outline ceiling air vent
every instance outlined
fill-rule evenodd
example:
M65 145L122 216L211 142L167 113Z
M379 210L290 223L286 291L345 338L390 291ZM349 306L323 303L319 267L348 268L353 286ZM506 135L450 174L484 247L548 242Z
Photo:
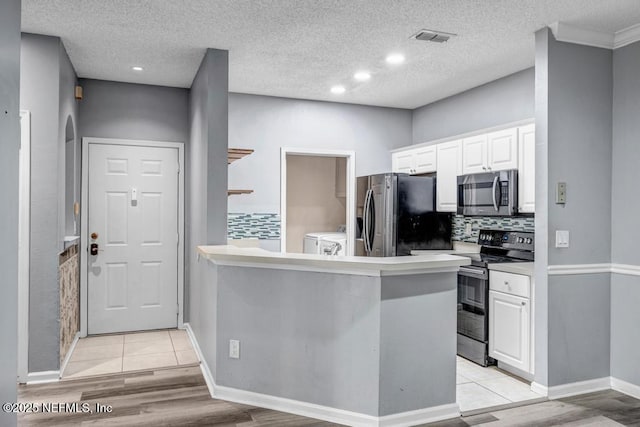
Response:
M422 29L424 30L421 30L411 37L412 38L417 40L441 43L448 41L450 37L456 36L456 34L438 31Z

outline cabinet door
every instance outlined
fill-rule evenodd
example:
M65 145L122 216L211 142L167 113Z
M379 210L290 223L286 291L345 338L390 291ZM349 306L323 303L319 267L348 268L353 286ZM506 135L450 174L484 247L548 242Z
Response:
M415 150L414 155L414 173L418 174L423 173L436 172L437 160L436 149L436 145L424 147Z
M489 291L489 356L526 372L530 372L530 306L529 299L493 291Z
M442 212L456 212L457 208L457 176L462 174L462 142L459 140L436 145L437 155L437 178L436 182L437 190L437 211Z
M517 128L508 129L491 133L487 135L488 153L488 160L487 167L490 171L494 171L510 169L517 169L518 165L518 149Z
M463 144L462 155L463 162L462 171L463 174L481 173L487 171L487 160L488 156L487 149L487 134L480 135L463 139L462 146Z
M392 153L392 171L402 173L413 173L414 167L414 160L415 150L409 150L405 151Z
M519 155L518 168L518 179L519 191L518 196L520 213L535 213L535 125L532 124L518 128L518 151Z

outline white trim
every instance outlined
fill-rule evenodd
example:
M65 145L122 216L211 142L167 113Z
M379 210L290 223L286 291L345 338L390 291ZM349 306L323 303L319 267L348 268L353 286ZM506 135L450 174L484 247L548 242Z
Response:
M208 260L217 265L225 266L244 267L296 271L303 271L325 273L376 277L399 276L404 275L425 274L446 273L459 272L459 266L432 268L410 269L387 270L383 269L367 269L332 267L324 267L286 263L261 263L257 262L229 260L210 259Z
M80 276L81 280L80 289L80 337L86 337L88 322L87 263L88 231L88 209L84 208L88 205L88 178L89 174L88 167L89 144L122 145L161 148L173 148L178 150L179 171L178 178L178 224L179 240L178 244L177 289L178 314L177 319L177 327L184 327L184 252L185 230L184 212L185 198L185 175L184 142L114 139L104 138L82 137L82 154L81 221L82 226L81 230L80 255Z
M558 275L565 275L588 274L611 273L611 264L605 263L601 264L584 264L562 265L551 265L547 268L549 276Z
M38 384L58 382L60 379L60 373L59 369L54 371L48 371L30 372L27 377L26 384Z
M632 265L621 264L617 264L613 263L611 266L611 273L619 274L636 276L640 276L640 266Z
M505 130L510 128L519 127L535 123L535 118L529 118L527 119L519 120L496 126L485 128L451 136L423 142L390 150L390 153L403 152L407 150L412 150L418 148L444 143L488 133Z
M597 31L573 26L563 22L556 22L548 26L553 32L555 39L559 41L614 50L636 42L640 40L640 24L636 24L624 29L611 33Z
M200 363L200 367L208 389L211 396L214 397L215 381L202 352L202 351L198 343L193 330L188 322L184 322L182 328L186 331L191 343L194 350Z
M343 157L347 159L346 194L346 228L347 246L345 255L349 256L354 254L355 239L356 197L356 180L355 173L356 155L355 151L349 150L316 149L308 148L300 148L282 147L280 167L281 171L280 188L280 243L281 253L286 253L286 222L287 214L286 210L287 204L286 198L287 166L287 155L301 155L327 157Z
M549 399L557 399L599 391L606 390L611 388L611 381L610 377L603 377L601 378L595 379L571 383L548 387L548 392L547 394Z
M640 400L640 386L636 385L614 377L611 377L611 389L625 394L633 397Z
M216 385L215 380L209 368L193 331L189 323L184 323L184 327L190 339L200 363L201 370L210 394L213 398L251 405L290 413L331 422L353 426L390 427L405 427L457 417L461 414L457 403L411 411L380 417L373 416L315 404L227 387Z
M614 49L617 49L639 41L640 41L640 24L637 24L616 32L614 38Z
M380 417L378 424L379 427L408 427L418 425L449 419L460 417L460 412L459 405L455 403L417 410Z
M582 28L570 25L563 22L556 22L548 26L552 31L554 36L557 41L566 42L590 46L608 49L614 49L614 34L587 29Z
M547 267L548 275L552 276L559 275L593 274L611 273L636 276L640 276L640 266L627 264L605 263L595 263L593 264L583 264L561 265L552 265Z
M17 371L17 378L19 382L26 382L28 378L29 323L30 263L30 222L31 182L30 178L31 146L30 111L20 110L21 139L19 163L19 188L18 263L18 322Z
M548 387L534 381L535 382L532 382L530 386L530 390L535 393L539 394L543 396L548 396Z
M61 365L60 370L60 378L61 376L61 379L74 351L80 337L80 332L77 332L71 345L67 352L67 353Z

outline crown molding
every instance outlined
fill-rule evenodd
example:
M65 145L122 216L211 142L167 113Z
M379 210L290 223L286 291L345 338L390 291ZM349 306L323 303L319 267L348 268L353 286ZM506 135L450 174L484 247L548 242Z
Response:
M575 26L562 22L555 22L549 26L556 40L571 43L613 50L630 44L635 42L640 41L640 23L614 33L610 33L587 29Z
M614 49L620 48L636 42L640 40L640 24L637 24L616 32L614 39Z

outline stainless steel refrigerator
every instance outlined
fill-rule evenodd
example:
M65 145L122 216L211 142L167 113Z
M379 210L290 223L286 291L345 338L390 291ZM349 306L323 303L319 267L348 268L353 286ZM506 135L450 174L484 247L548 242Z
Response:
M451 213L436 213L436 177L414 176L398 173L386 173L358 178L357 189L358 212L361 214L362 224L360 236L364 249L364 256L393 256L410 255L411 250L452 249L452 234Z

